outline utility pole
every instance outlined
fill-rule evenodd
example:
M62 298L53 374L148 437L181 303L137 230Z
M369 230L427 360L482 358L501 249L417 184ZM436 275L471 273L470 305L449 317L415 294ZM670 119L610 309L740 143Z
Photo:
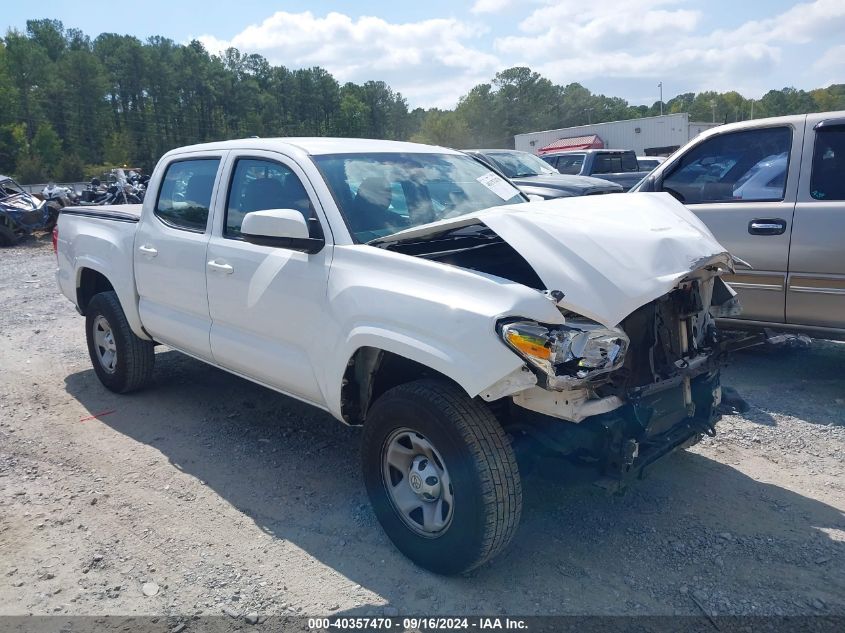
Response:
M663 113L663 85L662 81L658 83L659 92L660 114L662 117Z
M750 117L752 121L754 117L754 101L752 98L751 103L751 108Z
M595 108L590 107L589 108L585 108L584 110L587 114L588 118L588 124L591 124L591 111Z
M712 109L712 122L715 123L716 104L716 100L711 100L710 104Z

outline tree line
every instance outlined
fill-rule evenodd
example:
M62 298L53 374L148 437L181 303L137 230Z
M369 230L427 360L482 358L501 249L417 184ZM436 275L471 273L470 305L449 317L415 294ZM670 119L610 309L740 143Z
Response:
M342 84L323 68L292 69L271 65L264 57L230 48L221 55L210 54L198 40L185 45L157 36L142 41L133 36L105 32L93 39L78 29L66 27L56 19L27 20L25 32L10 29L0 41L0 173L13 173L24 182L73 181L92 176L111 166L134 166L149 171L162 154L172 148L193 143L250 136L337 136L412 140L456 147L512 147L514 133L657 115L661 104L634 106L621 98L595 94L580 84L558 85L525 67L515 67L497 73L490 83L477 84L450 110L410 108L405 98L382 81ZM663 104L664 113L689 112L693 120L737 121L766 116L845 109L845 83L807 92L790 88L772 90L753 103L736 92L683 93Z

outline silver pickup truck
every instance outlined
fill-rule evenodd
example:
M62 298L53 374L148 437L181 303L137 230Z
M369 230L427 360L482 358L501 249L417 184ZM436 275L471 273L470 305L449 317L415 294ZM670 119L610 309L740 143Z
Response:
M668 191L698 216L729 251L745 263L739 263L735 274L724 277L739 294L743 309L741 318L729 320L730 325L753 329L763 327L799 331L822 338L845 339L845 147L845 110L756 120L721 126L704 133L676 152L632 190L636 192Z

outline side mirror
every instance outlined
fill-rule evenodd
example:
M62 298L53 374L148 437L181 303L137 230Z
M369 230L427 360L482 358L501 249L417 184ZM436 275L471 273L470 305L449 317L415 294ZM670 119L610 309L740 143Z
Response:
M323 237L317 238L310 238L308 226L301 212L291 209L275 209L251 212L245 215L241 228L242 237L245 241L258 245L289 249L313 254L319 252L325 244Z

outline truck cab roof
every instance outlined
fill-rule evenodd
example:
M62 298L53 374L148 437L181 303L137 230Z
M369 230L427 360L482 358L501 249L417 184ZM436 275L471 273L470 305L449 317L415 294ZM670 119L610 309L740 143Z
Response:
M593 148L589 149L581 149L559 150L555 150L543 153L544 156L563 154L591 154L624 153L629 153L634 154L634 150L616 149L600 149Z
M323 137L274 137L272 138L247 138L191 145L171 150L168 155L200 151L214 151L240 149L281 150L294 148L309 155L346 154L382 152L435 153L460 154L454 149L401 141L370 139Z

